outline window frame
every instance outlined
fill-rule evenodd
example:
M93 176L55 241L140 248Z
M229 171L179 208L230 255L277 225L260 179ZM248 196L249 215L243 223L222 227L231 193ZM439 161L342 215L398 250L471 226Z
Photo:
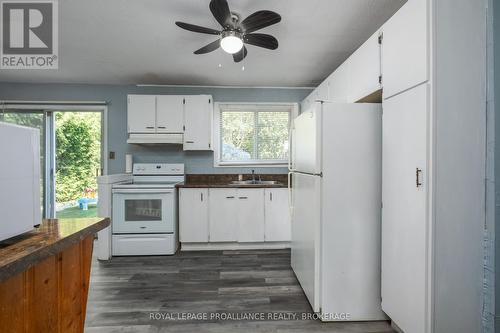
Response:
M242 161L231 161L229 162L221 161L221 134L220 129L221 113L222 111L221 106L230 105L236 108L241 107L243 111L248 106L264 107L265 106L284 106L290 108L290 127L293 119L297 117L299 112L299 104L297 103L262 102L215 102L214 106L213 133L214 151L214 167L288 167L288 160L280 161L276 161L254 160L246 162Z

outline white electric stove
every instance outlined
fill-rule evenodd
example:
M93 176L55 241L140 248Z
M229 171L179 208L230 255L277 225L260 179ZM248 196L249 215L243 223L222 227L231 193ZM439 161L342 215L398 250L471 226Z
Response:
M176 164L136 163L133 167L133 181L129 183L122 183L113 186L112 233L112 254L116 256L127 255L170 255L175 253L178 247L177 197L175 185L184 181L184 164Z

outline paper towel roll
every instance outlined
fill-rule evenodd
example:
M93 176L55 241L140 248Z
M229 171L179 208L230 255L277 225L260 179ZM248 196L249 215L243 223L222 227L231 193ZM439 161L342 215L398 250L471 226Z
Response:
M125 160L126 165L125 166L125 173L132 173L133 165L133 158L132 154L126 154L125 157L126 157Z

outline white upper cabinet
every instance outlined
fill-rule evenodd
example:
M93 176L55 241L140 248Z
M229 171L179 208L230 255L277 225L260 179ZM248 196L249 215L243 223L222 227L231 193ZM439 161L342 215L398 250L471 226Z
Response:
M267 188L264 196L265 204L265 241L291 241L291 223L288 199L288 189L284 188Z
M128 95L127 103L128 105L127 111L128 123L128 133L155 133L156 129L156 96L152 95Z
M156 110L157 114L156 123L157 133L183 133L184 117L184 96L174 95L160 95L156 97Z
M428 80L428 67L429 59L428 50L429 46L428 39L427 12L427 1L421 0L409 0L404 6L389 19L383 27L382 60L383 84L383 92L384 98L388 98L394 95L424 82Z
M348 61L349 75L349 81L347 84L349 87L349 101L354 102L358 101L381 89L381 84L380 80L381 72L381 63L379 37L380 33L378 32L370 37L367 41L352 54Z
M346 103L348 100L350 83L349 66L349 59L348 59L334 71L327 80L328 80L329 97L329 101L334 102Z
M238 239L238 214L241 214L238 210L237 195L237 189L222 188L220 189L209 189L209 241L214 242L236 242Z
M208 242L208 188L181 188L179 191L179 235L181 242Z
M212 139L213 109L213 104L212 97L208 95L199 95L195 96L185 96L184 115L184 150L213 150Z
M316 92L314 98L315 96L315 101L328 101L329 99L328 82L329 81L325 80L316 88Z
M238 215L238 242L264 242L264 189L238 189L238 200L237 204L238 210L237 217Z

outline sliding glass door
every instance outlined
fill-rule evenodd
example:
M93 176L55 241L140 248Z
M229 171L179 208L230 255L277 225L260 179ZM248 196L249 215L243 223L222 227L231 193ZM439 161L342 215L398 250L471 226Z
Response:
M104 111L73 111L74 106L71 111L57 110L14 108L5 108L0 111L0 121L36 128L40 130L40 156L41 180L40 189L43 200L42 215L46 218L73 218L97 216L96 206L98 198L97 191L96 176L102 173L103 150L102 148Z

